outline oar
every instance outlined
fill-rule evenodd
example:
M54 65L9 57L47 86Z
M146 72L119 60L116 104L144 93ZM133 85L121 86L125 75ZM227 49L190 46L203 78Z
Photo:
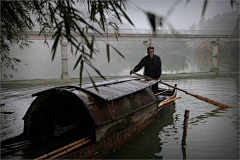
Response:
M211 104L215 105L219 107L228 108L230 108L230 106L226 105L221 103L205 97L192 93L189 92L185 90L181 89L177 87L175 87L169 84L165 83L161 81L158 82L168 86L176 89L186 93L187 94L197 98L198 99L202 100ZM150 79L154 79L137 73L132 73L137 75L139 76Z

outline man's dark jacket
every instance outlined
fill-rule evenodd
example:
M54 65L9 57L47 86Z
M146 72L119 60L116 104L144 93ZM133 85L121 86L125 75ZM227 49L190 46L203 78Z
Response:
M145 67L144 74L146 76L156 79L156 78L160 78L162 72L161 65L161 61L160 57L154 54L153 53L153 58L151 59L149 55L145 56L134 69L134 72L138 72L143 66Z

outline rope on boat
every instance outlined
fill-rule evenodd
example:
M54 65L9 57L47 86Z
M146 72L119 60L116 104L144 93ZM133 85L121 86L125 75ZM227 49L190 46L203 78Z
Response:
M154 94L157 95L161 94L169 90L170 88L169 86L169 88L161 92Z

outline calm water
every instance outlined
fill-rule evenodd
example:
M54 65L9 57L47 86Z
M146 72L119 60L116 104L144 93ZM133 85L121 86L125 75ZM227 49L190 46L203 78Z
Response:
M167 81L163 81L173 85L178 83L178 87L184 89L193 93L201 95L219 102L232 106L233 108L223 109L199 100L180 91L178 91L178 96L183 97L176 101L175 109L161 118L146 131L122 148L107 158L114 159L188 159L239 159L239 78L222 78L220 79L190 79ZM1 85L1 103L6 104L1 107L1 112L14 112L11 114L5 114L1 113L1 140L3 140L17 135L21 133L23 129L23 123L22 118L33 99L30 94L55 86L53 85L38 86L34 85L30 86L16 84L15 86ZM190 114L188 128L188 133L186 141L188 145L186 149L181 149L181 142L183 130L182 128L185 110L189 110Z
M161 118L146 131L121 149L111 155L107 158L114 159L186 159L239 159L239 79L227 78L222 79L193 79L170 81L164 81L170 84L178 83L178 87L189 91L193 93L201 95L222 103L232 106L234 108L223 109L199 100L182 92L178 91L178 96L183 97L176 101L175 110ZM184 113L186 109L190 111L187 138L186 140L187 144L187 149L181 149L181 143L183 131L182 126L183 128Z

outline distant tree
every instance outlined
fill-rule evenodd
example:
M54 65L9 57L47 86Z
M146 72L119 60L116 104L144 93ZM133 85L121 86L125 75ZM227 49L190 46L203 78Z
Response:
M234 30L238 24L238 20L239 14L238 16L238 11L234 11L236 12L228 12L221 14L223 15L218 14L216 15L211 19L205 20L207 19L202 19L198 24L200 30L230 30L234 31Z
M193 30L197 29L196 28L196 25L194 24L188 29Z
M176 0L168 10L166 16L159 16L153 13L149 12L145 12L148 17L148 19L154 32L155 34L157 29L158 28L162 28L164 23L168 25L170 27L168 28L174 29L170 22L168 21L168 17L174 10L182 0L177 0L177 2ZM205 23L204 16L209 0L204 0L204 3L202 9L202 20L198 23L201 23L198 25L203 25L204 27L208 24ZM235 4L238 5L240 3L235 0L229 0L232 8ZM190 0L186 0L186 3L190 3L192 1Z
M219 47L218 48L218 65L221 65L223 62L224 64L227 59L230 64L232 63L235 64L237 63L235 62L239 60L239 46L238 42L231 42L229 43L220 43ZM196 63L201 67L208 66L206 65L211 64L212 48L211 44L208 42L197 42L194 49L194 58Z

